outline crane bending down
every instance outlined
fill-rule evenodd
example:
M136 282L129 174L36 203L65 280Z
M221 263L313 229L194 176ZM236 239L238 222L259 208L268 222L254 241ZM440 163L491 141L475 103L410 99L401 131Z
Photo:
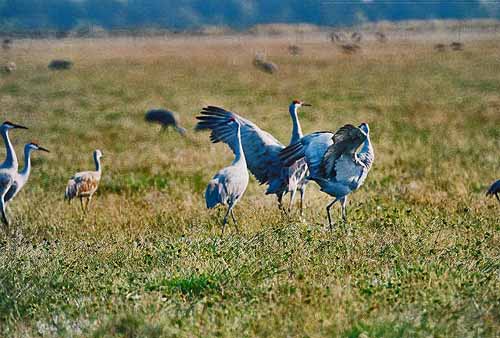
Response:
M283 208L282 202L283 196L291 191L290 208L293 202L297 188L301 194L301 213L302 211L306 182L305 177L308 169L305 160L300 159L284 167L280 161L279 152L285 147L270 134L262 130L252 122L234 113L215 106L208 106L203 109L201 115L196 117L199 121L194 130L211 130L210 138L213 143L224 142L235 152L235 147L230 142L235 136L235 132L230 132L226 126L227 122L231 119L235 119L240 125L242 147L246 157L247 167L260 183L269 185L265 194L274 194L278 197L279 208ZM291 143L295 143L303 136L297 114L300 107L310 105L298 100L294 100L289 108L293 124Z
M207 208L213 208L220 204L229 206L224 217L222 227L222 234L224 233L224 229L227 222L228 215L230 214L236 227L237 222L233 212L233 208L242 196L246 189L248 184L249 176L247 169L247 164L241 142L241 131L239 122L235 118L230 118L224 127L232 136L228 141L235 154L235 158L231 165L219 171L209 182L205 193L205 197Z
M361 186L366 178L374 160L374 151L370 139L368 124L363 123L358 127L347 124L334 133L328 132L317 132L304 136L299 142L286 148L279 154L285 166L305 157L310 173L308 179L313 180L320 186L320 190L336 198L326 206L330 230L333 230L330 212L330 208L339 200L342 207L342 216L345 222L347 218L346 208L347 196ZM361 151L356 150L362 145Z
M183 136L185 135L186 129L180 126L173 112L163 109L153 109L148 111L145 115L145 119L147 122L158 123L162 126L162 130L167 130L168 127L171 126Z
M94 151L93 156L96 168L96 171L88 171L76 173L68 182L65 192L65 197L70 203L73 198L78 198L80 199L82 211L85 213L88 209L92 198L98 187L101 177L102 170L101 169L101 164L100 160L103 155L101 151L98 149ZM86 204L84 203L84 199L88 200Z
M50 151L34 142L32 142L25 145L24 150L24 167L20 172L15 175L13 182L11 186L7 192L4 199L6 204L7 203L12 200L17 194L24 186L27 182L29 178L31 169L31 155L32 151L40 150L41 151L50 152Z
M491 185L486 194L488 196L492 196L494 195L500 203L500 196L499 198L500 188L500 179L499 179Z
M26 127L6 121L0 126L0 133L3 139L6 149L6 159L0 166L0 207L5 230L8 234L9 230L9 222L6 216L6 204L5 197L12 185L17 174L18 166L17 156L11 142L8 134L9 130L18 128L23 129L28 129Z

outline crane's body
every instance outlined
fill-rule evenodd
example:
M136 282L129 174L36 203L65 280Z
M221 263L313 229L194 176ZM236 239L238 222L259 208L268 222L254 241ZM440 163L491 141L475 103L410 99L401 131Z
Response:
M18 163L16 154L8 134L9 130L17 128L23 129L27 129L29 128L6 121L0 127L0 133L3 139L6 149L6 159L0 166L0 206L2 217L6 232L8 232L9 222L6 216L6 202L5 197L12 186L14 184L18 169Z
M347 196L359 188L365 181L374 159L374 153L369 134L369 126L364 123L358 127L346 125L334 133L328 132L317 132L304 136L299 142L284 149L280 154L284 165L288 165L304 157L310 172L307 178L314 181L320 186L321 190L335 198L326 208L331 230L332 228L330 209L336 201L340 201L342 205L342 216L345 221L347 217L346 208ZM361 145L361 151L356 151Z
M494 195L500 203L500 196L499 198L500 190L500 179L499 179L491 185L486 194L488 196L492 196Z
M306 182L305 178L307 171L307 166L304 160L300 160L287 166L283 166L279 158L279 152L285 147L270 134L260 128L252 122L234 113L215 106L208 106L202 110L201 116L196 117L199 121L195 130L211 130L210 138L213 143L224 142L235 152L235 148L230 141L235 137L235 133L228 131L225 126L230 119L235 119L240 124L241 140L242 149L245 155L247 167L250 171L261 184L268 184L266 194L273 194L277 196L280 208L282 208L282 200L285 193L292 192L291 203L298 188L301 192L302 202ZM293 123L291 141L298 140L303 136L297 115L298 107L308 105L296 100L290 106L290 112Z
M65 192L65 197L70 203L73 198L79 198L81 203L82 209L85 213L88 209L94 193L97 191L101 177L102 171L100 159L103 156L101 150L95 150L93 154L96 170L94 171L86 171L77 173L69 179ZM87 202L85 206L84 199Z
M176 118L174 113L168 110L162 109L150 109L145 115L145 119L147 122L158 123L161 125L163 130L167 130L169 126L173 128L177 131L182 135L185 135L186 129L180 126Z
M13 181L11 186L7 192L4 199L6 204L7 203L12 200L19 192L24 186L27 182L29 178L31 170L31 155L32 151L39 150L49 152L47 149L40 146L36 142L32 142L25 145L24 150L24 168L19 172L15 174Z
M205 193L205 197L207 208L213 208L220 204L229 207L223 220L222 231L223 234L227 218L230 213L234 223L237 224L236 219L233 213L233 209L244 193L248 185L249 177L244 151L242 147L240 125L238 121L234 119L230 119L225 127L229 130L235 131L236 135L229 141L234 149L235 158L231 165L219 171L209 182Z

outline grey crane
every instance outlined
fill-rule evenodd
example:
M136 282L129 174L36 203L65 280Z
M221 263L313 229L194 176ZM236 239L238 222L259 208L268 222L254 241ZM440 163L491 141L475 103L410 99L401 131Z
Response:
M222 227L222 234L224 233L224 229L227 222L228 215L230 214L236 227L237 222L233 212L233 208L241 198L247 188L249 177L246 160L241 141L241 130L240 123L234 118L229 118L227 122L223 125L219 126L221 132L230 135L226 142L229 143L235 154L235 158L231 165L219 171L209 182L205 193L205 197L207 208L213 208L220 204L229 206L224 217Z
M500 203L500 196L499 198L500 188L500 179L499 179L491 185L486 194L488 196L492 196L494 195Z
M234 147L231 143L234 133L229 133L224 126L232 117L238 121L241 127L241 140L248 168L260 183L269 185L265 194L275 194L278 199L279 206L283 211L282 199L286 193L291 192L290 206L291 205L297 189L301 192L301 209L302 211L305 188L307 168L305 160L299 160L291 163L287 166L282 166L278 154L285 147L270 134L262 130L252 122L234 113L215 106L208 106L203 109L200 116L197 116L198 121L195 130L211 130L211 141L216 143L221 141L229 145L234 152ZM291 143L295 143L303 136L297 114L300 107L311 105L294 99L289 108L293 123Z
M93 156L96 168L96 171L86 171L77 173L69 179L65 192L65 198L69 203L74 198L79 198L80 200L82 211L85 213L89 208L93 195L97 190L101 177L102 172L100 159L103 155L101 151L98 149L94 151ZM86 205L83 203L85 198L87 201Z
M158 123L161 125L163 130L167 130L170 125L172 127L182 135L184 136L186 132L186 129L180 126L176 118L174 113L168 110L162 109L152 109L145 113L145 119L147 122Z
M320 186L320 190L336 198L326 206L330 230L333 230L330 212L330 208L339 200L342 207L342 216L345 222L347 218L346 208L347 196L359 188L365 180L374 160L374 151L370 139L368 124L363 123L358 127L348 124L342 127L334 133L330 132L316 132L305 136L298 142L286 148L279 154L284 165L288 165L304 157L311 173L307 178L314 181ZM357 153L357 149L362 145L361 150Z
M42 151L49 152L49 150L39 145L35 142L30 142L25 145L24 150L24 167L20 172L15 175L11 186L7 192L4 198L5 203L7 203L13 199L17 194L24 186L27 182L29 178L31 170L31 153L38 150Z
M21 129L28 129L27 127L9 122L10 121L5 121L0 127L0 133L3 139L6 149L6 159L0 166L0 207L2 215L2 219L6 232L8 233L9 222L6 216L5 206L6 207L5 197L14 182L18 169L18 163L16 154L11 142L8 134L9 130L18 128Z

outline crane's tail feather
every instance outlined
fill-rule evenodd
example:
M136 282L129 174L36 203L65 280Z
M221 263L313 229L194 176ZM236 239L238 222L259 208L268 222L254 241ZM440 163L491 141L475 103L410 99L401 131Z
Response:
M69 202L75 197L77 193L77 189L76 182L72 179L71 178L68 182L65 192L64 199L69 201Z
M288 146L281 150L279 154L279 157L284 166L290 166L305 156L305 153L303 145L299 142L296 143Z

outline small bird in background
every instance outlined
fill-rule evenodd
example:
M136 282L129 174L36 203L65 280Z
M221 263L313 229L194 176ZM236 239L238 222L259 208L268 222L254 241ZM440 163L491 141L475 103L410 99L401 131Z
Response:
M492 196L494 195L500 203L500 196L499 198L500 188L500 179L498 180L492 184L486 193L487 196Z
M342 127L334 133L330 132L316 132L305 136L298 142L280 151L280 158L284 165L288 165L300 159L305 158L310 174L307 179L315 181L320 187L322 191L336 198L326 206L330 230L333 230L330 212L330 208L339 200L342 207L342 217L345 222L347 218L346 205L348 195L358 189L365 181L374 160L374 151L370 140L368 124L363 123L358 127L349 124ZM357 151L361 145L361 151Z
M104 156L98 148L93 154L96 170L94 171L88 171L76 173L68 182L65 192L65 198L69 203L74 198L78 198L80 199L82 211L86 213L91 202L92 198L98 187L101 177L102 171L100 159ZM87 203L85 204L83 199L87 199Z
M4 199L6 204L7 203L12 200L19 192L24 186L27 182L29 178L31 170L31 153L38 150L46 152L50 152L49 150L41 146L35 142L30 142L25 145L24 150L24 167L20 172L15 175L14 180L11 186L7 192Z
M5 121L0 127L0 133L3 139L6 149L6 157L4 161L0 166L0 210L6 233L9 233L9 222L6 216L6 207L5 196L14 182L18 169L18 162L16 154L8 134L9 130L14 129L28 129L27 127L9 122L10 121Z
M228 140L231 144L231 148L234 152L235 158L231 165L221 170L209 181L205 194L206 206L210 209L215 207L219 204L228 206L228 209L223 219L222 230L223 235L228 216L230 214L236 227L237 227L237 222L233 212L233 209L244 193L248 185L249 177L245 156L241 143L240 123L234 118L230 118L224 126L219 126L220 132L224 134L229 133L234 135L230 141Z
M146 112L145 117L145 121L153 123L157 123L161 125L164 132L170 126L173 128L183 136L185 135L186 129L180 126L176 118L174 113L168 110L162 109L153 109Z

